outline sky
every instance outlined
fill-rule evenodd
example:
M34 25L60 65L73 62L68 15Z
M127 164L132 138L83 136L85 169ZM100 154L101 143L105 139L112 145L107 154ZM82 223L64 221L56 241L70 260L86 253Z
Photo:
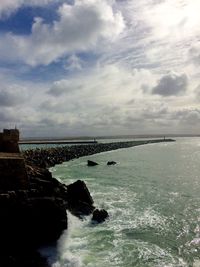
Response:
M65 0L0 0L0 129L18 127L23 137L45 137L82 136L156 134L200 134L200 18L199 14L200 6L200 0Z

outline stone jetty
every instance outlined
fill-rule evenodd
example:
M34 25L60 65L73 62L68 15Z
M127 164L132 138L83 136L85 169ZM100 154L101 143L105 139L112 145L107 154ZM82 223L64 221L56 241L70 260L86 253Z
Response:
M43 168L47 168L52 167L57 164L60 164L67 161L84 156L88 156L94 154L118 149L125 148L154 143L169 142L173 142L173 139L154 139L152 140L131 141L123 142L101 143L92 144L86 145L78 145L58 147L53 148L49 148L29 150L23 151L23 155L27 164L31 163L32 164Z

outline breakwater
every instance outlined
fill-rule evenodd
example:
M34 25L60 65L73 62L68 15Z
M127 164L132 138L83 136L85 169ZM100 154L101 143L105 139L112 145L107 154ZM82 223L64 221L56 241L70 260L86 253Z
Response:
M172 142L176 140L170 139L156 139L152 140L132 141L123 142L103 143L92 144L86 145L81 145L67 146L51 148L39 149L27 150L22 153L24 157L26 162L33 164L39 167L46 168L52 167L57 164L61 164L63 162L67 161L84 156L86 156L99 153L118 149L125 148L154 143L168 142Z
M77 144L94 144L98 142L94 140L95 141L74 141L58 140L39 140L23 141L24 140L18 142L20 143L18 144L23 145L47 145L52 144L54 145L59 144L63 145L68 144L68 145Z

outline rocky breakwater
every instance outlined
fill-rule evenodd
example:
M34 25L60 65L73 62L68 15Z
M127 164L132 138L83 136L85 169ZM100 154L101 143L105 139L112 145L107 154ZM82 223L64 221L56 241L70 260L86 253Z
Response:
M125 142L102 143L86 145L79 145L67 146L52 148L38 149L23 151L23 155L27 163L30 163L39 167L45 168L52 167L57 164L61 164L62 162L67 161L84 156L88 156L94 154L118 149L132 147L140 145L148 144L152 143L171 142L175 141L172 139L154 139L152 140L131 141Z

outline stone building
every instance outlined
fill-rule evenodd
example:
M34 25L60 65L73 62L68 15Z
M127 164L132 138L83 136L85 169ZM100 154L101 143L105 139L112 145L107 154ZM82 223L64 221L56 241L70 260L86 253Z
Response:
M19 130L17 129L3 129L5 130L1 133L0 134L0 152L15 153L19 153L19 148L18 144L19 138Z
M19 145L18 146L19 136L19 130L15 129L4 129L4 130L0 135L0 191L19 190L23 189L27 189L29 185L28 180L25 164L24 160L20 152Z

